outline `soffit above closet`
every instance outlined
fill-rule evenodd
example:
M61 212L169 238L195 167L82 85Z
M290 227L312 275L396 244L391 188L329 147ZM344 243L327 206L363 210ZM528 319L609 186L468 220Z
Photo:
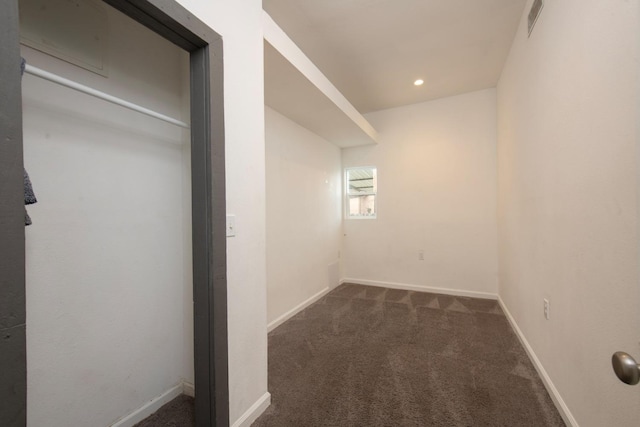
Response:
M342 148L376 144L377 132L367 121L288 37L265 12L264 17L264 70L265 104L278 112L337 146Z
M372 144L376 142L365 132L297 69L273 47L265 40L265 104L299 124L341 148Z
M496 86L527 0L298 0L263 0L263 8L349 101L361 112L375 111L488 88ZM418 78L426 82L418 88L412 84Z

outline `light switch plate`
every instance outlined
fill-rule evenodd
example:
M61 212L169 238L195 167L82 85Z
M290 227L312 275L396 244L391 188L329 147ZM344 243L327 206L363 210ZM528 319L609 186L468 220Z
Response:
M235 215L227 215L226 218L226 236L229 237L234 237L236 234L236 230L235 219L236 219Z

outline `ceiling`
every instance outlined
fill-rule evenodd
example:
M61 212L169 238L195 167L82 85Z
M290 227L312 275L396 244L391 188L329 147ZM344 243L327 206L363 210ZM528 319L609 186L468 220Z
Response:
M496 86L520 19L526 0L263 0L263 8L353 105L363 113L440 98ZM412 84L417 79L423 79L425 84L417 87Z

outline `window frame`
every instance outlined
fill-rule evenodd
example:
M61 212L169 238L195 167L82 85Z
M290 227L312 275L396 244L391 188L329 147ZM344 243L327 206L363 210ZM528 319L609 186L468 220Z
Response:
M378 179L378 166L354 166L352 167L345 167L343 177L344 183L343 187L344 195L343 199L344 203L344 213L345 219L354 219L359 220L363 219L368 220L375 220L378 216L378 187L377 183ZM375 190L361 194L362 195L374 196L374 205L375 209L373 215L350 215L350 205L349 182L349 172L355 170L360 170L364 169L374 169Z

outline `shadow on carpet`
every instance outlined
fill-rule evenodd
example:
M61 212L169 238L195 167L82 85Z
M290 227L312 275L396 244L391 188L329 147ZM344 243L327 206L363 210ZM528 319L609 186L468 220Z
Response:
M195 426L194 402L194 398L184 395L180 395L162 407L156 412L134 426L135 427L191 427Z
M496 301L355 285L344 284L269 333L269 390L273 396L271 405L252 427L332 426L565 426L534 368Z

